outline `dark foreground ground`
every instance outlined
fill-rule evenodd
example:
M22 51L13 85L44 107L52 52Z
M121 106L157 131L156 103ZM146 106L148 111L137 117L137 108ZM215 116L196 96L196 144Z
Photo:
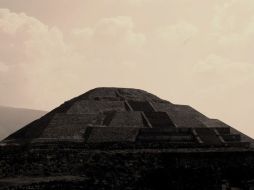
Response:
M155 190L173 189L182 190L212 190L231 189L252 190L251 184L254 177L254 155L253 151L240 149L229 149L225 152L224 150L213 148L187 149L183 148L179 149L159 149L153 148L145 149L134 147L123 147L119 148L119 145L106 146L107 148L92 146L94 147L69 146L69 148L63 145L58 145L27 147L20 148L14 147L2 147L0 157L0 190L8 190L27 189L38 190L51 190L55 189L68 190L85 189L89 190L108 189L120 190L124 189Z

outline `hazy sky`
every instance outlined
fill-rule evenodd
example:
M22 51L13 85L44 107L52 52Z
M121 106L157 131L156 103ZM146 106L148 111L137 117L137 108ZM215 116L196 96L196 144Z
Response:
M0 105L22 107L49 110L69 99L83 93L92 88L103 86L111 86L141 88L157 95L174 103L188 104L210 117L220 119L240 130L254 137L254 48L254 0L103 0L0 0Z

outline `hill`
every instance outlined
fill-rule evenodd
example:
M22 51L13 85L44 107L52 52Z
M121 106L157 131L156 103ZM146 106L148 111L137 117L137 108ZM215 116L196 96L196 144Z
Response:
M0 106L0 140L1 140L25 125L33 121L34 120L39 118L45 114L47 113L45 111L28 109L22 108L16 108L10 107Z

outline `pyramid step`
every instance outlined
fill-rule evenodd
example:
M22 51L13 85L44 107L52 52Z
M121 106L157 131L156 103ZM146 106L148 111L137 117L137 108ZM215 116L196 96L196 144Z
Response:
M148 141L162 141L183 142L190 142L194 141L194 139L192 135L156 135L152 136L151 134L151 136L139 135L137 138L138 141L143 141L141 142Z
M225 142L240 142L241 140L241 136L238 134L224 134L226 135L222 135L222 139L223 138Z
M195 132L196 130L197 135L201 140L204 144L217 145L223 144L222 143L222 142L218 136L217 135L214 129L212 128L195 128Z
M87 129L85 135L84 133L85 142L90 143L96 143L115 142L133 142L135 141L138 134L139 130L138 128L128 127L123 128L115 127L91 127Z
M152 106L151 106L149 102L145 101L128 101L128 102L131 107L133 111L138 111L149 112L153 112L155 111Z
M145 112L145 115L149 121L152 126L152 127L157 128L165 128L169 127L171 128L175 128L174 124L166 112Z
M95 122L96 124L96 121L97 115L93 114L78 114L80 115L72 114L66 114L58 113L57 115L56 113L50 122L50 125L53 126L53 125L57 126L67 124L74 124L72 125L79 124L85 124Z
M139 134L143 136L161 136L165 135L170 136L174 135L178 136L185 135L192 135L191 131L190 130L188 131L182 131L164 128L142 128L141 130L140 128L140 132Z
M227 146L232 147L247 148L251 147L250 146L250 143L248 142L227 142Z
M164 133L168 134L177 133L177 131L175 129L171 128L141 128L140 131L140 133L146 135L144 134L149 134L147 135L152 134L150 135L155 134L166 134Z
M230 134L230 127L217 127L213 128L216 129L219 133L220 134L222 135L226 134Z

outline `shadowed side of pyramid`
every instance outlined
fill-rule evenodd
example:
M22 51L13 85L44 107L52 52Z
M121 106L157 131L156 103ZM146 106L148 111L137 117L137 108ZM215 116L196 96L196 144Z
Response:
M96 88L78 97L66 102L41 118L33 122L6 138L3 142L7 144L32 143L71 142L80 142L84 144L109 143L130 143L143 146L151 144L151 146L157 143L160 147L162 142L165 146L175 147L181 146L196 147L229 147L248 148L253 146L253 140L229 126L218 120L210 119L189 106L183 105L177 105L161 99L156 96L144 91L136 89L116 88Z

